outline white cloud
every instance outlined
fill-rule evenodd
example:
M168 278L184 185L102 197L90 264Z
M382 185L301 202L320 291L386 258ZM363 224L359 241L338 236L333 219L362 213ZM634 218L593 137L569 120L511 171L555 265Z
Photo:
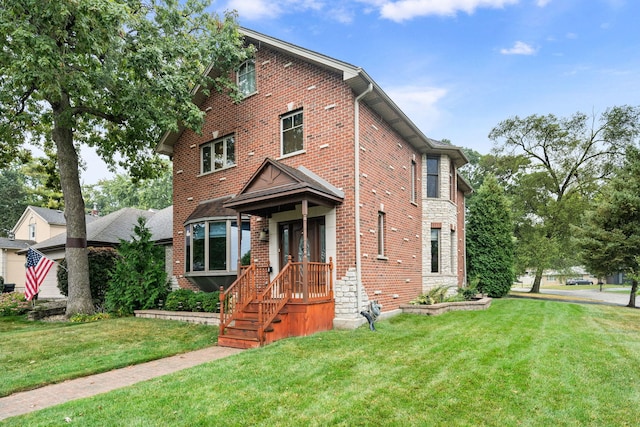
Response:
M536 5L539 7L544 7L552 1L550 0L536 0Z
M425 133L432 129L440 121L442 114L437 105L440 100L447 95L447 90L443 88L415 86L391 87L385 91L389 96L412 121Z
M499 53L506 55L532 55L536 53L536 49L530 45L526 43L520 41L516 41L513 47L506 49L501 49Z
M502 8L505 6L518 3L519 0L415 0L381 1L373 0L369 2L379 6L382 17L398 22L411 19L422 16L436 15L443 16L453 16L462 11L471 14L478 8Z

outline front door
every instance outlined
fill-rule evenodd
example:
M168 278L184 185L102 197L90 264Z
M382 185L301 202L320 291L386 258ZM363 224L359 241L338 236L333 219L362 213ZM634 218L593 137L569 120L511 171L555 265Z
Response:
M279 223L279 248L280 270L285 266L290 254L293 262L303 262L303 224L301 219L296 221ZM317 218L311 218L307 220L307 250L310 262L326 262L326 247L325 224L324 216Z

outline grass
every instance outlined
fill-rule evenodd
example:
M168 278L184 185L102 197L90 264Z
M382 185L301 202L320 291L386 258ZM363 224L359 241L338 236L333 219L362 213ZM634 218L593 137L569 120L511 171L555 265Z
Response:
M228 426L356 426L375 425L398 426L416 425L441 426L499 425L546 426L620 426L640 424L640 415L637 410L640 394L636 373L640 360L640 311L618 307L571 304L542 300L496 299L488 311L455 312L433 317L402 315L377 323L377 333L365 327L352 331L331 331L307 337L282 340L268 346L105 394L68 403L4 421L9 425L49 426L65 424L65 418L78 425L99 426L223 425Z
M31 389L43 385L148 361L212 345L217 341L217 328L169 321L156 321L131 317L105 320L90 323L44 322L27 321L24 317L0 317L0 370L2 374L0 384L0 397L19 391Z

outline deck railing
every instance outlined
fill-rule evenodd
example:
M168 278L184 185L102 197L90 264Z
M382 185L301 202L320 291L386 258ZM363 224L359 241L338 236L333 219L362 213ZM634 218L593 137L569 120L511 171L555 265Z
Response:
M237 313L241 312L248 304L256 298L256 267L254 263L241 269L241 274L231 286L225 290L221 287L220 298L220 334L222 335L225 329L236 317Z

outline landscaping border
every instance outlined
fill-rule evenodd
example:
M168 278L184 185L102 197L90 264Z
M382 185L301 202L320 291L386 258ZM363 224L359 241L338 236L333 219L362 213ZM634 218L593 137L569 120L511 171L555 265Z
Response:
M490 307L492 299L489 297L484 297L477 300L454 302L447 302L428 305L401 305L400 308L403 313L417 314L422 315L437 315L452 311L468 311L485 310Z
M160 319L182 321L192 323L216 326L219 326L219 313L203 312L172 311L171 311L153 309L151 310L135 310L134 313L135 317Z

